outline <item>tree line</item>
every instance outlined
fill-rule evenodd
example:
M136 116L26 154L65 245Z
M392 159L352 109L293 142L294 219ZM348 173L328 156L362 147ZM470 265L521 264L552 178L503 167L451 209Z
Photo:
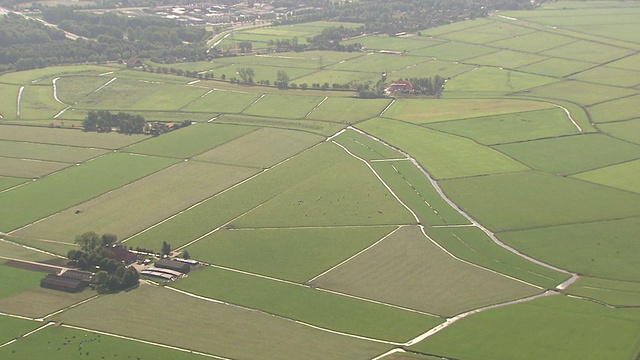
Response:
M97 111L89 111L82 123L82 125L85 131L111 132L113 128L117 128L119 133L130 134L138 134L143 133L146 122L145 118L140 115L135 115L124 112L118 112L116 115L106 110L99 110Z

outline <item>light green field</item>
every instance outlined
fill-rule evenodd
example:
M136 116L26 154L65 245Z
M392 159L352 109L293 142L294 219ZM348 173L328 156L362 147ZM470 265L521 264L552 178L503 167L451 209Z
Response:
M164 87L162 84L154 84L147 80L139 80L122 78L118 78L106 86L82 99L75 107L83 109L109 110L113 111L122 110L133 110L136 103L146 97L150 94ZM141 73L146 75L149 73Z
M599 169L575 175L576 178L624 190L640 193L640 184L637 180L637 175L640 174L640 160L632 161Z
M640 85L640 71L633 71L625 70L604 66L600 66L575 75L571 78L587 82L592 82L614 86L631 87Z
M31 271L11 266L7 264L7 261L0 259L0 276L2 276L5 285L0 290L0 299L6 299L23 292L28 291L39 286L40 279L42 279L46 274L41 272Z
M169 357L176 360L189 359L207 359L204 356L129 340L63 327L50 327L22 339L6 347L0 349L0 356L6 359L14 359L37 358L45 354L48 359L62 360L71 359L85 359L98 357L105 358L137 358L144 359ZM34 326L43 324L31 322ZM25 333L29 330L25 329Z
M317 69L337 63L341 61L361 56L363 54L355 52L353 53L343 52L321 51L306 51L304 52L291 52L272 54L261 54L253 56L249 56L222 58L214 60L214 64L232 64L242 67L241 64L250 67L257 65L266 66L273 66L289 68L293 68L297 67L311 69Z
M78 245L71 243L64 243L41 239L26 238L10 235L5 235L6 239L22 246L26 246L31 249L36 249L33 251L41 251L47 254L54 254L65 259L70 249L77 250L81 249ZM64 240L65 241L72 242L74 236L69 236L69 232ZM23 258L26 260L31 260L28 258ZM66 263L63 259L63 265ZM64 228L69 228L69 225Z
M162 73L154 73L136 70L129 70L125 69L116 72L113 74L103 75L109 79L114 76L120 80L124 80L126 83L133 84L138 83L152 85L151 89L155 89L158 84L173 84L184 85L193 80L184 76L175 75L170 73L166 74ZM166 66L167 68L171 68L171 66Z
M56 92L59 99L67 104L73 104L95 91L109 81L112 77L102 76L103 77L95 76L65 76L59 78L56 82Z
M407 67L403 69L389 71L387 74L387 80L395 80L403 78L419 78L427 76L432 77L436 75L439 75L445 79L456 76L464 72L472 69L473 65L462 64L455 62L449 62L431 59L430 61L423 62L416 65Z
M421 223L425 225L468 224L469 222L461 215L447 204L440 196L425 176L414 164L409 161L402 161L386 162L373 163L374 168L387 184L392 188L394 192L411 210L415 212Z
M301 119L305 117L305 115L321 102L323 98L315 96L278 95L271 94L267 94L243 112L246 114L251 115L270 117L276 117L294 119Z
M2 316L0 319L0 344L4 344L6 342L19 337L28 332L42 325L43 324L27 320ZM6 358L9 358L7 353Z
M621 141L602 134L585 134L558 138L537 140L511 144L499 145L494 148L534 169L556 174L571 174L599 168L640 158L640 146Z
M386 145L367 136L358 132L349 129L333 139L345 147L352 153L357 156L366 160L398 159L406 158L402 154Z
M424 37L405 38L395 37L391 37L384 35L372 35L370 36L362 37L342 42L344 44L359 43L367 49L381 50L402 51L410 52L414 50L441 43L441 40L435 40Z
M407 341L441 322L438 317L415 313L383 305L317 290L313 288L300 286L214 268L208 268L190 273L189 278L179 282L175 286L180 289L226 302L260 310L324 328L336 331L390 341Z
M415 225L402 228L375 246L346 263L313 281L313 285L398 305L425 311L443 316L450 316L475 308L531 295L540 291L535 288L482 269L467 264L452 258L427 239Z
M82 162L106 153L106 150L91 148L84 148L65 146L51 145L0 140L0 155L4 156L24 159L28 159L74 163Z
M126 148L125 151L133 153L180 158L188 158L204 152L210 149L230 141L257 129L253 127L218 124L195 124L190 126L173 131Z
M26 178L38 178L57 171L69 166L71 164L66 163L35 160L0 157L0 176L4 176Z
M550 32L538 31L489 43L488 45L519 51L523 51L527 53L536 53L553 48L562 46L576 41L576 39L569 37L555 34Z
M209 90L192 86L170 85L159 85L156 90L131 105L130 109L141 110L170 111L176 111L182 108L204 95Z
M537 101L532 101L512 99L429 99L411 100L399 99L382 116L419 124L423 124L440 121L480 117L484 116L508 114L552 108L553 104Z
M620 122L616 122L600 124L598 126L601 130L617 138L633 142L640 145L640 119L635 119L633 120Z
M215 123L247 125L269 127L303 131L317 134L325 136L331 136L343 128L343 124L332 123L324 121L302 120L296 120L279 118L243 115L225 115L215 120Z
M539 55L508 50L502 50L493 53L465 60L466 63L489 66L502 66L506 68L513 69L523 66L541 61L547 58Z
M540 86L530 90L527 94L532 96L550 99L559 99L566 100L577 103L581 105L587 106L636 94L636 91L628 89L596 84L567 80L544 86Z
M37 279L33 279L32 288L5 299L0 299L0 311L7 313L20 315L35 318L44 317L57 311L65 308L96 295L96 292L86 289L78 293L71 293L55 290L40 287L40 283L39 279L44 278L45 273L39 273L40 277Z
M256 170L247 168L190 161L184 162L158 172L131 184L70 208L44 220L20 230L14 234L22 238L45 239L68 243L72 243L76 235L89 231L94 231L100 234L107 233L114 233L121 239L128 237L240 181L254 174ZM150 199L154 200L150 207ZM42 249L45 244L38 246ZM81 210L78 215L76 209Z
M434 178L439 179L511 172L526 169L524 166L505 156L491 149L481 146L470 140L447 134L437 132L418 126L377 118L358 125L363 130L411 154Z
M594 299L610 304L618 306L640 306L640 284L637 282L628 282L588 277L582 277L566 291L571 294Z
M15 119L16 117L17 98L19 90L19 85L0 84L0 114L2 117L0 120Z
M592 117L594 122L599 123L604 123L612 121L627 120L638 117L640 108L637 106L640 101L640 94L601 103L591 107L588 110Z
M0 231L7 232L96 196L159 170L170 165L174 160L153 157L132 155L115 153L78 166L71 167L65 170L4 193L0 193ZM19 211L14 211L17 203L30 204Z
M477 18L470 21L466 21L454 22L450 24L437 27L431 28L421 31L424 35L429 36L433 36L445 34L458 31L480 27L487 24L493 23L493 20L488 19L484 18Z
M83 132L75 130L37 127L0 125L0 139L14 141L19 141L35 143L65 145L71 146L101 148L106 149L117 149L145 139L148 137L141 135L127 135L115 133L104 134L92 132Z
M56 259L54 256L37 251L33 249L29 249L22 246L22 245L7 241L0 237L0 249L2 256L10 258L32 261L41 262L48 262Z
M499 235L502 240L532 256L579 273L607 278L634 281L638 281L640 277L640 271L636 265L639 245L633 238L640 228L640 219L636 217L630 217L625 219L559 226L503 233Z
M376 116L389 105L391 101L387 99L364 99L342 98L329 98L312 111L306 118L312 119L337 122L350 124L356 122L369 119Z
M191 255L201 261L296 282L303 283L360 251L391 232L395 228L388 226L381 227L305 228L293 228L246 230L241 229L220 231L202 239L187 248Z
M640 213L640 196L626 192L564 177L555 176L544 173L528 171L462 179L443 180L440 184L445 192L454 202L478 221L494 231L501 231L586 222L636 216ZM556 248L547 250L554 252Z
M452 41L449 41L444 43L422 49L412 51L410 55L426 57L433 57L438 60L456 62L498 51L500 50L494 48Z
M206 93L183 108L182 111L215 113L219 112L230 113L239 113L256 100L260 96L257 94L226 91L215 91ZM210 117L215 116L212 113Z
M366 71L347 71L328 69L321 70L306 76L294 79L288 84L296 83L298 86L305 83L310 87L315 83L322 85L325 83L332 85L335 83L343 85L344 84L351 84L352 82L361 83L365 83L369 81L374 82L378 81L381 77L381 73L368 71L369 69L365 68Z
M289 130L266 128L261 128L226 143L195 157L195 160L262 168L267 168L300 152L301 152L324 139L317 135L308 133Z
M484 267L545 288L554 288L570 276L535 264L495 244L486 234L476 227L431 227L426 229L427 234L435 241L456 256L465 260Z
M288 75L290 79L295 79L317 71L316 69L312 68L290 67L267 65L259 65L249 64L245 65L239 64L233 64L213 70L215 77L225 75L226 79L229 79L233 77L239 78L238 73L238 69L248 67L254 70L255 75L253 79L255 83L259 83L261 81L269 81L271 85L276 82L279 71L283 71ZM250 89L246 90L254 92L261 91L258 89L254 90Z
M536 88L557 81L556 79L544 76L523 73L518 71L513 71L505 69L488 67L481 67L477 69L460 75L447 82L445 86L445 97L448 92L473 93L479 95L482 93L499 93L504 94Z
M96 76L102 73L116 70L116 68L107 67L105 66L83 65L75 65L71 66L56 66L39 69L30 70L26 71L12 72L4 74L0 77L0 82L22 85L26 85L28 83L42 83L46 81L50 83L50 79L61 76L80 75L87 75Z
M196 299L167 289L149 286L142 286L134 291L105 296L56 316L60 320L67 324L77 325L195 350L226 357L248 359L263 359L267 353L271 359L303 358L308 359L341 359L370 358L386 351L390 346L329 333L318 330L267 314ZM177 317L171 321L156 315L164 309L168 308L176 309ZM96 311L111 316L101 316L96 319ZM144 306L122 306L122 304L144 304ZM176 334L176 327L184 329ZM201 336L205 330L208 336Z
M27 181L27 180L23 179L10 177L0 176L0 191L3 190L16 186Z
M450 33L444 34L440 37L457 41L462 41L477 44L482 44L523 35L534 32L534 30L529 28L515 25L500 21L493 21L481 26Z
M530 73L549 76L563 77L594 67L593 63L575 60L556 58L549 58L542 61L518 68L518 70Z
M305 180L297 183L249 213L234 221L234 225L241 227L269 227L354 225L401 224L413 223L415 219L393 197L384 186L364 164L348 155L345 151L333 144L327 144L336 148L337 152L327 151L325 156L333 155L332 164L320 174L308 174Z
M404 56L392 54L368 53L366 55L335 64L329 67L330 70L353 71L360 71L365 70L368 72L387 72L391 70L397 70L416 65L429 60L421 57L411 56Z
M589 41L581 41L583 40L560 47L541 52L540 55L544 55L552 57L556 57L591 62L599 64L615 60L633 53L631 50L607 45L600 43L596 43Z
M537 110L503 115L481 117L469 119L449 121L425 124L428 128L469 138L486 145L492 145L574 134L578 131L562 109Z
M635 71L637 70L639 65L640 65L640 54L636 54L613 62L608 64L607 66L612 67L629 70L633 70Z
M52 87L50 84L41 86L37 85L26 85L22 93L19 111L20 111L19 118L24 120L37 119L50 119L66 106L54 100Z
M640 313L637 309L610 309L588 301L572 299L562 296L551 296L531 302L504 307L480 313L469 317L412 347L418 351L443 356L473 360L478 359L515 359L570 358L593 359L612 358L627 359L635 357L639 349Z

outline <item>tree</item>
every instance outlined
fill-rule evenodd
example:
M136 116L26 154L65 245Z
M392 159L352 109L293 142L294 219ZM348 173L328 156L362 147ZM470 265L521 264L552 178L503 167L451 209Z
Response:
M237 71L238 75L244 84L252 84L254 83L253 78L255 75L254 70L251 68L238 68Z
M171 248L170 244L165 241L164 240L162 245L161 252L164 255L169 255L171 252Z
M241 53L251 52L252 48L252 43L249 41L242 41L238 44Z
M79 245L83 251L90 252L95 252L98 248L102 246L102 239L97 233L93 232L87 232L83 234L76 236L74 242Z
M104 246L110 246L116 243L117 241L117 235L109 233L106 233L102 235L101 239Z
M98 116L96 111L89 111L86 118L84 119L82 124L85 131L96 131L97 129Z
M189 259L191 258L189 252L185 250L182 255L183 258L185 259Z
M276 86L281 89L284 89L288 87L289 80L290 80L288 75L285 71L281 70L280 69L277 73L277 75Z

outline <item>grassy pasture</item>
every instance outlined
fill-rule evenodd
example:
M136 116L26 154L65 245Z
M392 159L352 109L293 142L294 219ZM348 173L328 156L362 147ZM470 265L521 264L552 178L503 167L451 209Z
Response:
M303 132L288 130L268 128L261 128L226 143L195 157L196 160L214 162L244 166L263 168L267 168L300 152L301 152L324 139L317 135Z
M603 168L575 175L576 178L616 188L633 192L640 193L640 184L637 180L637 175L640 174L640 159Z
M609 304L620 306L640 306L640 285L636 282L629 282L587 277L582 277L566 291L571 294L599 300Z
M518 51L523 51L527 53L537 53L546 50L562 46L576 41L576 39L570 37L543 31L534 32L509 38L492 42L487 45Z
M107 297L102 297L87 304L76 307L55 317L66 323L144 339L232 358L253 359L262 359L266 356L275 359L303 358L308 359L342 359L369 358L387 351L389 346L328 333L263 313L200 300L166 289L149 286L143 286L131 292L123 292ZM175 309L178 316L170 321L156 315L167 307ZM101 316L96 319L96 311L111 316ZM146 306L122 306L139 303ZM176 334L176 327L180 327L184 330ZM202 336L204 330L208 336Z
M0 176L0 191L13 187L25 182L27 180L18 178L10 177Z
M4 141L0 140L0 155L8 157L12 157L26 159L45 160L70 163L82 162L106 153L106 150L91 148L84 148L65 146L42 144L11 141Z
M634 119L634 120L619 122L615 122L599 124L598 128L614 137L640 144L640 119Z
M0 276L2 276L5 285L0 290L0 299L6 299L23 292L28 291L39 286L40 279L44 278L45 274L41 272L31 271L15 267L8 265L6 261L0 259ZM0 311L4 311L1 307Z
M251 115L270 117L276 117L294 119L303 119L309 111L310 111L322 101L322 97L312 96L280 95L271 94L267 94L243 112L246 114Z
M210 149L230 141L243 135L256 130L254 127L218 124L195 124L148 140L125 148L126 152L180 158L188 158L204 152Z
M237 187L222 193L144 233L131 238L127 245L154 248L161 246L163 240L171 241L172 247L176 248L228 222L283 192L308 178L328 170L334 164L334 159L342 157L341 150L332 145L327 144L315 147L267 171Z
M456 62L449 62L431 59L430 61L423 62L412 66L406 67L402 69L389 71L387 79L391 80L395 79L417 77L417 78L424 77L427 75L431 76L438 75L442 76L444 78L448 78L456 76L464 72L471 70L473 66L465 64L461 64Z
M574 134L578 131L568 118L566 114L562 109L557 108L491 116L424 124L428 128L469 138L486 145L492 145Z
M41 83L56 77L76 75L97 75L106 72L113 71L116 69L114 68L103 66L87 65L75 65L71 66L56 66L39 69L6 73L0 76L0 82L22 85L25 85L29 83Z
M484 267L545 288L553 288L569 277L569 276L535 264L524 259L495 244L486 234L476 227L432 227L426 229L428 235L446 249L458 257Z
M158 111L176 111L182 108L204 95L209 90L197 87L177 85L170 84L172 85L158 85L156 90L151 92L146 96L132 104L129 109L144 110L148 109Z
M212 113L209 118L213 117L215 113L221 112L226 113L239 113L256 100L259 96L259 94L219 90L214 90L211 92L207 92L203 95L181 109L182 111L195 112L203 112Z
M466 29L470 29L480 27L487 24L493 23L493 20L485 18L477 18L472 20L468 21L453 22L453 23L437 27L426 29L420 32L425 36L434 36L441 35L453 32L461 31Z
M527 27L515 25L501 21L492 21L483 25L454 32L443 34L440 37L447 39L469 43L478 44L483 44L499 40L525 35L536 31Z
M4 140L46 144L52 144L82 147L89 147L107 149L117 149L145 139L148 137L141 135L127 135L115 133L104 134L92 132L84 132L66 129L55 129L39 127L0 125L0 139Z
M96 292L88 289L78 293L70 293L57 290L48 289L40 287L39 279L44 278L45 273L39 273L40 277L33 280L32 287L30 290L24 291L5 299L0 299L0 311L8 313L36 318L46 316L54 312L67 307L96 295Z
M528 296L538 292L535 288L453 259L426 238L416 225L402 228L372 248L314 281L314 285L385 302L425 311L443 316L450 316L471 309L516 298Z
M104 156L78 166L74 166L52 175L4 193L0 194L0 231L7 232L91 198L152 173L170 165L174 160L152 157L147 157L116 153ZM29 204L29 206L16 209L15 204Z
M272 84L275 84L277 77L279 71L284 71L288 75L290 79L294 79L308 75L316 71L317 69L296 67L287 67L267 65L250 65L251 69L253 69L255 73L254 81L258 82L261 80L268 81ZM216 70L218 74L224 74L227 79L234 77L238 77L238 69L244 66L236 64L234 65L230 65Z
M299 53L291 52L272 54L261 54L253 56L247 56L223 58L214 60L213 64L231 64L239 66L270 66L288 68L295 68L318 69L322 67L331 65L342 61L361 56L363 54L356 52L352 53L346 52L318 51L307 51Z
M520 67L518 70L529 73L550 76L563 77L589 69L595 66L593 65L595 64L582 61L557 58L548 58L548 59L535 63Z
M639 244L634 240L635 236L640 229L640 219L636 217L627 219L574 224L536 229L508 232L499 235L502 240L532 256L562 267L587 275L621 280L638 281L640 277L640 272L637 265Z
M50 85L29 85L25 87L21 97L20 107L19 109L20 113L19 118L24 120L35 119L51 119L61 110L66 106L54 100L52 86Z
M0 176L5 176L25 178L38 178L57 171L69 166L71 165L67 163L45 161L37 160L0 157Z
M186 120L190 121L201 122L205 122L209 120L213 117L219 115L216 113L209 113L187 112L179 111L181 112L165 111L126 111L129 113L135 115L140 115L144 117L148 121L176 122L182 122ZM85 115L81 118L83 118L87 115Z
M19 337L28 332L42 325L41 323L37 323L29 320L14 318L6 316L0 316L0 345L4 344L4 343ZM8 354L2 357L6 358L10 358ZM7 352L7 350L3 349Z
M256 170L230 166L191 161L183 162L158 172L131 184L75 206L37 223L20 230L14 235L24 238L45 239L72 243L76 235L89 231L94 231L100 234L107 233L114 233L122 239L130 236L186 208L191 205L220 191L254 174ZM79 214L74 213L76 208L82 210ZM153 206L149 206L152 198Z
M612 67L616 68L636 71L640 66L640 54L634 54L636 55L629 56L611 63L607 64L608 67Z
M338 131L342 129L344 125L322 121L304 120L297 120L278 118L256 116L238 115L226 115L215 120L215 123L237 124L279 128L291 130L298 130L317 134L327 136L333 135Z
M64 327L50 327L22 339L0 350L0 355L5 359L16 359L37 358L46 354L47 359L55 360L105 358L137 358L141 359L170 357L177 360L188 359L206 359L206 357L188 352L179 351L142 343ZM42 324L32 322L33 326Z
M580 41L565 45L561 47L547 50L539 53L540 55L544 55L554 57L591 62L596 64L600 64L611 61L633 54L632 50L626 49L589 41L581 40Z
M329 329L372 338L394 341L407 341L443 321L435 316L428 316L317 290L312 288L278 282L244 274L212 268L208 268L200 271L190 273L189 278L179 282L175 286L180 289L227 302L253 308Z
M164 85L160 84L153 84L148 81L144 82L139 80L120 78L116 79L98 91L91 93L76 105L77 108L86 109L128 110L134 110L133 105L150 94L155 92Z
M464 73L448 81L445 87L445 97L447 93L470 93L473 95L480 95L483 93L493 94L491 93L505 94L537 88L557 81L556 79L549 77L530 74L493 67L481 67L468 72Z
M307 118L311 119L336 122L352 124L352 123L364 120L377 116L385 107L389 105L391 101L387 99L365 99L343 98L329 98L312 111Z
M494 148L521 162L534 169L557 174L571 174L599 168L640 158L640 146L612 138L608 136L599 134L585 134L558 138L546 139L494 146Z
M605 66L599 66L572 76L575 79L587 82L591 82L614 86L631 87L640 85L640 71L634 71L626 70Z
M370 35L372 36L361 37L343 42L343 44L359 43L364 47L368 49L380 50L403 51L412 52L410 51L438 44L444 42L441 40L437 40L424 37L405 38L399 37L391 37L384 35Z
M481 223L494 231L501 231L586 222L636 216L640 215L640 195L630 193L564 177L560 177L538 172L527 171L511 173L460 179L443 180L440 184L445 192L455 203ZM555 247L548 251L558 251Z
M24 238L11 235L7 235L5 238L17 244L28 246L28 247L66 258L68 251L73 249L77 251L80 247L78 245L70 243L64 243L41 239ZM66 233L67 237L63 240L71 242L76 235L68 235L71 233ZM72 233L78 235L77 233Z
M447 134L440 133L418 126L377 118L358 125L363 130L411 154L434 178L441 179L518 171L526 168L522 165L494 150L481 146L470 140Z
M635 119L640 113L640 106L638 105L640 101L640 94L604 102L591 107L588 110L592 117L594 122L599 123L604 123L612 121Z
M2 116L1 120L16 119L17 100L19 89L19 85L0 84L0 116Z
M386 145L374 140L367 136L355 131L347 130L333 139L338 142L349 150L353 154L366 160L396 159L405 158L402 154Z
M419 124L424 124L434 122L459 119L474 118L485 116L518 113L553 108L552 104L536 101L509 99L431 99L410 100L400 99L395 102L382 116Z
M409 161L397 161L393 162L379 162L373 163L374 168L383 179L393 190L400 199L415 212L419 219L421 224L437 225L452 224L465 224L469 223L465 218L447 204L437 193L429 181L415 165Z
M515 69L519 67L538 62L546 59L546 57L541 56L529 53L525 53L517 51L505 50L501 50L489 54L467 59L465 63L490 66L502 66L506 68Z
M109 79L116 76L119 80L123 80L129 83L136 83L152 85L165 84L173 84L184 85L194 80L193 79L178 75L148 72L137 70L130 70L124 69L116 72L114 74L104 75L107 79Z
M201 261L296 282L303 283L365 248L391 232L395 228L387 226L376 227L308 228L293 228L246 230L224 230L213 234L189 246L187 250Z
M329 66L329 70L354 71L361 71L364 69L369 72L377 72L381 73L390 70L397 70L418 64L430 60L419 57L389 54L371 53L367 53L366 55L355 58Z
M414 221L410 214L391 195L365 165L350 156L336 145L330 144L338 149L331 165L320 174L308 174L305 180L301 181L234 222L237 227L275 227L320 226L393 224L406 224Z
M3 240L0 236L0 249L2 256L10 258L41 262L47 262L55 259L54 257L48 254L43 253L32 249L28 249L19 244Z
M499 51L498 49L484 46L452 41L451 41L422 49L414 50L410 54L414 56L433 57L439 60L456 62L483 55Z
M365 82L370 81L374 82L380 79L382 73L369 71L369 68L362 68L368 70L366 71L361 71L362 69L355 71L334 70L325 68L325 69L316 72L309 75L294 79L290 83L295 83L299 85L305 83L310 86L315 83L321 84L328 83L331 85L335 83L342 84L348 84L354 82Z
M635 95L636 91L629 89L608 86L571 80L567 80L554 83L537 87L530 90L527 95L543 98L552 99L566 100L577 103L581 105L587 106L616 99Z
M111 79L110 77L88 76L68 76L60 77L56 82L56 92L59 99L67 104L72 104L82 99L95 91L106 83Z
M573 299L562 296L552 296L525 303L503 307L480 313L469 317L414 346L414 350L449 357L469 359L490 359L573 358L591 359L610 358L632 358L637 355L640 329L640 312L636 309L610 309L588 301Z

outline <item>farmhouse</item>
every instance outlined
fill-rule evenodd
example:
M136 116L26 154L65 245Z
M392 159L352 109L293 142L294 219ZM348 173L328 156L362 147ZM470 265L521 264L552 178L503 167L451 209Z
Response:
M136 261L137 259L137 255L123 247L114 245L113 247L109 248L109 249L114 255L116 260L120 262L122 262L126 264L130 264Z
M182 273L188 273L190 270L190 265L187 263L185 263L173 260L167 259L160 259L155 263L155 267L168 269L178 271Z
M400 91L409 91L413 90L413 85L408 81L394 81L386 90L387 93L394 93Z

